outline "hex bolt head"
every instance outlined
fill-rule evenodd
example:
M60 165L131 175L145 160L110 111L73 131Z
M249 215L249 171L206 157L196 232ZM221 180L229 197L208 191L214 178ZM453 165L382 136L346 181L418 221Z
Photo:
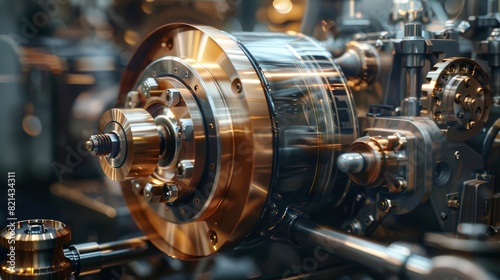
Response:
M191 160L183 160L177 163L177 177L180 179L190 179L193 173L194 166Z
M406 189L407 185L407 181L402 178L396 178L392 180L392 183L396 191L398 191L398 192L403 190Z
M156 79L149 77L151 78L147 78L141 85L141 91L146 97L150 97L152 89L153 90L158 90L159 86L156 80Z
M164 197L166 203L174 202L179 196L179 190L176 184L164 184L162 188L163 197Z
M172 89L173 88L165 90L165 91L162 96L165 101L165 105L168 107L175 107L180 101L180 92L176 89L174 88Z
M133 108L137 107L140 102L139 92L137 91L130 91L127 95L127 99L125 104L126 108Z
M179 135L181 139L192 139L193 135L193 123L191 119L187 118L181 118L179 124Z
M389 211L393 206L391 200L386 198L382 198L384 199L380 199L377 203L377 206L380 210L385 212L389 212Z
M149 183L147 183L143 191L144 198L149 202L152 203L162 203L167 201L164 196L163 194L162 185L156 185Z

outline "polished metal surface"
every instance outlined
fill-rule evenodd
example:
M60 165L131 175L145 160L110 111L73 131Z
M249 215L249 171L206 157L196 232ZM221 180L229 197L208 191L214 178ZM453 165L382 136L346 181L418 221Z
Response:
M193 259L209 255L224 248L232 247L250 232L261 214L267 194L271 176L272 156L272 137L271 120L259 78L249 60L232 38L215 29L178 24L163 27L151 35L142 45L133 57L122 84L120 98L123 102L128 92L136 87L145 76L168 80L169 88L174 88L181 94L177 97L169 94L159 98L154 97L141 104L150 110L155 120L169 118L166 123L182 124L183 112L189 112L193 125L193 137L186 137L181 133L172 137L177 148L170 161L157 167L154 178L179 185L180 198L175 203L150 205L142 196L135 195L128 183L123 183L124 195L134 218L153 244L169 255L180 258ZM189 178L179 178L176 174L178 161L191 160L193 164L193 175ZM187 109L178 110L180 105ZM164 106L169 109L155 109Z
M0 35L4 57L0 72L0 92L10 93L1 111L8 115L3 131L8 173L9 212L16 197L19 215L25 215L24 198L40 217L54 213L73 220L73 235L79 241L120 240L102 244L94 242L74 244L64 251L61 247L69 242L69 228L60 222L37 219L8 225L1 243L11 252L2 266L2 279L63 279L99 273L96 278L132 278L136 279L189 278L273 279L277 278L390 279L498 279L489 272L500 275L499 257L500 219L500 28L499 1L393 0L360 0L188 1L90 1L67 1L27 1L39 6L0 3L0 13L26 6L31 14L15 15L25 25L9 33L8 23L0 25L9 35ZM169 10L182 23L212 13L224 21L224 31L210 27L178 23L162 26L147 36L143 31L169 17L156 16L159 10ZM108 58L87 47L75 48L73 43L90 40L98 49L103 41L126 42L127 46L113 45ZM60 182L37 169L54 169ZM115 107L102 115L98 131L92 131L100 114L110 106ZM116 104L116 78L124 73ZM48 14L46 27L39 26L42 10ZM70 16L64 6L79 5ZM105 175L121 184L102 178L97 161ZM107 5L120 10L117 14L102 7ZM301 21L304 34L294 33ZM104 93L98 86L102 79L107 87ZM109 194L121 202L109 204ZM33 23L38 29L26 36ZM98 184L86 182L87 178L98 179ZM139 234L146 237L121 240ZM42 114L49 111L50 123ZM5 43L20 45L5 48Z
M1 245L8 250L11 255L2 263L1 270L1 278L6 280L11 279L24 279L28 278L37 279L68 279L72 271L70 260L65 257L63 253L63 246L67 244L71 239L71 229L59 221L39 219L41 220L29 220L17 222L13 222L1 232Z
M157 127L158 133L144 132L144 137L156 137L159 132L160 158L151 177L135 176L132 189L126 182L123 188L126 199L138 224L156 246L166 253L175 257L191 259L207 256L225 248L231 248L249 234L264 212L269 189L290 203L302 204L314 201L313 206L330 195L337 201L344 197L346 181L336 181L336 157L356 138L358 130L352 98L345 79L328 52L322 49L316 41L303 35L287 35L242 33L231 36L214 29L179 24L166 26L156 31L145 41L132 59L122 84L120 100L127 109L114 109L118 112L148 111ZM115 126L122 120L112 121L105 115L100 123ZM153 167L147 164L140 174L149 175ZM141 119L142 124L151 126L152 120ZM124 159L128 163L131 153L127 152ZM153 150L147 158L152 163ZM120 153L113 159L120 160ZM120 179L115 174L111 179Z
M273 190L281 196L289 203L297 205L308 203L311 209L327 197L337 201L342 198L345 191L345 183L337 179L336 157L355 140L358 134L358 124L351 91L340 69L333 61L329 53L322 49L315 40L300 34L295 35L268 33L236 33L235 35L241 42L243 48L254 58L256 65L262 72L262 83L270 99L270 109L273 115L275 131L275 175L273 179Z
M429 258L422 255L421 248L413 244L396 242L389 245L381 244L358 237L353 236L327 227L317 225L306 219L303 219L296 222L291 232L292 236L291 239L298 243L312 247L321 248L330 253L340 256L345 259L358 263L380 272L387 276L388 274L397 277L413 279L496 279L496 277L479 266L467 259L454 256L440 256L433 258ZM454 263L459 264L458 266L452 264Z
M71 260L73 271L75 276L81 276L98 273L105 268L114 266L150 256L160 254L160 252L144 237L137 237L128 239L99 244L100 243L93 242L71 245L68 249L64 249L64 253L67 258Z
M160 153L160 141L157 129L153 119L149 113L142 109L116 109L111 109L104 113L99 123L99 131L105 134L112 134L117 136L119 144L116 143L119 147L118 151L111 156L108 156L112 153L111 149L106 155L100 155L99 160L101 167L106 175L114 180L128 180L134 178L138 178L149 177L154 171L158 162ZM93 149L96 145L89 145L87 148ZM89 141L93 142L92 137Z
M419 100L422 106L421 114L432 118L446 134L451 139L461 141L469 139L481 130L488 118L492 103L492 98L487 73L481 65L474 61L466 58L450 58L438 63L434 66L434 70L428 73L427 78L430 82L422 86L423 97Z
M348 173L346 172L358 173L362 171L364 169L365 165L365 160L362 154L358 153L345 153L340 155L337 161L337 166L341 172Z

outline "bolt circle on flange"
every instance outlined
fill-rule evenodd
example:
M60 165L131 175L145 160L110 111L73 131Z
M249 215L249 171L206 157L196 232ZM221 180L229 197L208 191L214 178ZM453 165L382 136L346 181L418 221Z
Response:
M422 85L422 95L420 102L422 107L421 116L427 116L433 119L436 123L446 134L450 139L461 141L468 139L477 133L484 125L488 117L491 106L491 96L487 73L479 63L470 59L464 58L450 58L442 61L434 66L434 70L429 72L427 76L429 83Z

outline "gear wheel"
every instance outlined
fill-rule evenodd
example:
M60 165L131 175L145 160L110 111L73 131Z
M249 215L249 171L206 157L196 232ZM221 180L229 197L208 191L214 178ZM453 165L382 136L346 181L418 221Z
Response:
M426 77L430 83L422 85L422 97L420 98L421 110L421 115L431 117L436 123L446 134L451 140L463 141L469 139L481 130L487 120L491 106L491 94L488 79L487 67L482 66L476 61L465 58L448 58L434 65L433 70L428 73Z

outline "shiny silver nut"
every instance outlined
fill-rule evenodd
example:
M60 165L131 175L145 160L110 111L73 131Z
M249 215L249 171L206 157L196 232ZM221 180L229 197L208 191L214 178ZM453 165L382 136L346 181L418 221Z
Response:
M188 179L192 177L194 166L191 160L183 160L177 163L177 177L180 179Z
M169 107L175 107L180 101L180 92L176 89L167 89L163 94L166 106Z
M154 185L150 183L147 183L143 191L144 198L149 202L152 203L162 203L167 201L164 196L163 194L163 190L161 185Z
M130 91L127 95L127 100L126 105L125 103L126 108L133 108L137 107L140 102L139 92L137 91Z
M389 199L383 198L385 199L382 199L377 202L377 206L380 210L385 212L389 212L393 206L392 203L393 202Z
M179 134L181 139L191 139L193 136L193 123L191 119L180 119L179 126Z
M147 78L142 84L141 87L141 91L144 96L149 97L152 90L157 90L159 86L156 80L156 79L149 77L151 78Z
M164 185L162 188L163 196L165 199L167 203L174 202L179 196L179 190L176 184L164 184Z

